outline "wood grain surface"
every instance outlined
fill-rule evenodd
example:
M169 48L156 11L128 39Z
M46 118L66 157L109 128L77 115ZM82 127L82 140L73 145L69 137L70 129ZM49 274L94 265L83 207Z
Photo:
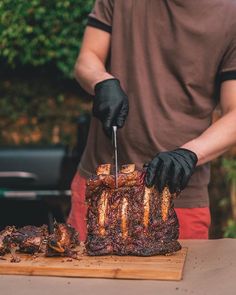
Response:
M75 277L105 278L122 279L133 279L156 280L182 280L184 264L187 252L187 248L184 248L173 255L165 256L139 257L131 256L104 256L90 257L83 254L78 255L78 259L62 258L56 258L54 257L48 258L41 256L35 256L24 254L17 255L22 260L18 263L12 263L10 254L0 258L0 274L4 274L46 276Z

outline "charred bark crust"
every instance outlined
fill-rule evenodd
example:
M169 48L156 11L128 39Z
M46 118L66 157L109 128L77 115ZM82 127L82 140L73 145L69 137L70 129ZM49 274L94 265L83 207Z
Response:
M7 235L4 240L4 242L8 249L10 249L14 248L20 251L20 252L33 254L35 253L39 253L44 251L47 237L48 233L46 224L40 227L32 226L25 226L21 228L13 230L10 235Z

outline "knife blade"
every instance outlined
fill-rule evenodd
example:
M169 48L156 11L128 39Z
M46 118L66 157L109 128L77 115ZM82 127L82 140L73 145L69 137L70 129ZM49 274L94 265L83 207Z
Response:
M114 158L115 174L115 187L118 188L118 157L117 140L117 126L112 126L113 134L112 132L113 136L113 146Z

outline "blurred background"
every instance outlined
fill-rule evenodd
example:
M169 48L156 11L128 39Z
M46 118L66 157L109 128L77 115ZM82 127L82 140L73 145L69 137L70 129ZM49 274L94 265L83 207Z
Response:
M91 99L79 86L73 78L73 67L78 54L85 25L87 21L87 16L93 5L94 0L33 0L29 1L13 0L1 0L0 5L0 150L0 229L7 225L14 224L20 226L27 224L39 225L52 222L54 218L59 221L65 221L70 209L70 183L75 172L85 145L90 119ZM210 192L212 219L211 238L230 237L236 237L236 148L232 150L212 163L212 180L209 188ZM213 121L220 117L220 110L216 110L213 117Z

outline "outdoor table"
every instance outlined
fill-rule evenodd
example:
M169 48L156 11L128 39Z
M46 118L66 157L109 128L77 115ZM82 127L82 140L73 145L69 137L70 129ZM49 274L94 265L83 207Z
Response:
M174 294L178 295L182 294L205 295L236 295L236 239L219 239L217 240L186 240L180 242L184 247L188 247L188 252L184 270L183 281L161 281L139 280L103 279L77 278L44 277L5 275L0 276L0 294L3 295L53 295L51 294L60 295L64 294L69 295L91 294L102 295L106 294L117 295L123 295L127 294L132 295L167 295Z

